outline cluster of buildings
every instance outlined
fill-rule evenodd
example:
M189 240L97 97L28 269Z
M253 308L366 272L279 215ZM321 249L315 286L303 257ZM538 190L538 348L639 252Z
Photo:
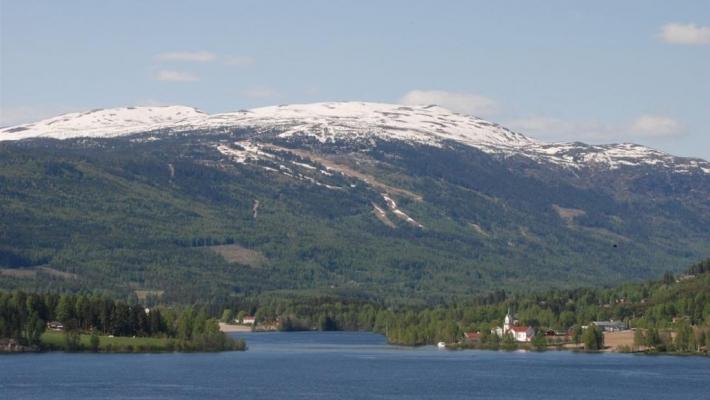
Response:
M502 325L491 330L491 334L496 335L501 338L508 335L512 336L516 342L530 342L535 335L535 329L527 325L519 325L518 321L514 319L509 308ZM621 321L609 320L611 321L595 321L591 323L604 332L617 332L624 331L629 329L628 323ZM467 332L463 334L466 341L480 341L481 337L480 332ZM556 337L563 337L567 338L571 337L571 332L556 332L551 330L544 333L545 336ZM582 326L584 330L588 326Z
M496 335L501 338L508 335L512 336L516 342L530 342L536 333L533 327L525 325L518 325L518 321L514 319L509 309L508 310L502 327L497 327L491 330L491 334ZM479 341L481 337L480 332L466 332L464 335L465 339L469 341Z
M255 316L249 315L245 316L241 319L241 323L240 320L238 318L234 320L235 323L245 325L254 325L255 323Z
M64 326L61 322L57 321L50 321L46 323L46 325L47 329L53 331L64 331Z
M504 319L504 323L502 327L497 327L491 330L491 333L501 337L508 335L512 335L512 336L516 342L527 342L531 341L535 333L534 329L530 326L524 326L518 325L518 321L513 319L509 309Z
M507 335L511 335L516 342L530 342L534 336L535 332L531 326L518 325L518 321L514 320L509 309L504 319L504 323L502 327L497 327L491 330L491 333L496 335L502 338Z
M603 332L617 332L624 331L629 329L628 323L621 321L617 321L612 320L608 321L595 321L591 323L599 328Z

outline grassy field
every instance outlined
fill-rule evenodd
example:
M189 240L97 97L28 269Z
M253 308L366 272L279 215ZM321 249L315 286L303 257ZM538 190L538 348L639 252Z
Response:
M45 350L74 351L119 352L166 352L223 351L246 350L246 343L242 340L234 340L220 333L208 336L199 337L193 340L180 340L172 338L138 337L121 337L99 336L98 346L92 346L90 334L79 334L74 336L74 341L69 340L64 332L45 332L41 337L41 347Z
M626 331L612 332L604 332L604 339L605 351L621 351L625 349L629 351L634 348L634 331L630 330L624 330Z
M135 337L121 337L99 336L99 342L98 351L103 352L151 352L174 351L177 349L178 345L176 340L168 338ZM46 332L41 336L42 347L54 350L67 350L67 341L63 332ZM79 334L79 342L80 350L88 350L92 349L91 342L91 335L85 334Z
M222 256L227 262L234 262L245 265L248 265L252 267L261 267L268 264L268 260L261 252L253 250L234 244L227 245L207 246L208 249Z

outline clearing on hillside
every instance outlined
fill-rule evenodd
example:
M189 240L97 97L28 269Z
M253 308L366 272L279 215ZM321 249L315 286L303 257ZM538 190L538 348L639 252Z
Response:
M261 252L243 247L237 244L225 245L209 246L208 248L220 255L228 262L233 262L254 267L261 267L268 263L268 260Z

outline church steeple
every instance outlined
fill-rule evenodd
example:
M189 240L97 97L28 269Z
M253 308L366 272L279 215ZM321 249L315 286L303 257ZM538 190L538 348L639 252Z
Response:
M506 332L510 329L511 326L513 321L510 311L510 307L508 307L508 310L504 320L503 331Z

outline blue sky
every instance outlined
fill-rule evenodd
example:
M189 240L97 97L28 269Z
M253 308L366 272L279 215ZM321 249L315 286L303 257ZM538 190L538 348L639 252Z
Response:
M545 140L577 140L596 143L632 141L680 155L710 158L710 1L597 1L593 2L545 1L448 2L440 1L279 1L38 1L0 0L1 35L0 72L0 126L25 122L69 111L137 104L186 104L212 113L266 105L337 100L420 103L436 103L458 111L469 112Z

